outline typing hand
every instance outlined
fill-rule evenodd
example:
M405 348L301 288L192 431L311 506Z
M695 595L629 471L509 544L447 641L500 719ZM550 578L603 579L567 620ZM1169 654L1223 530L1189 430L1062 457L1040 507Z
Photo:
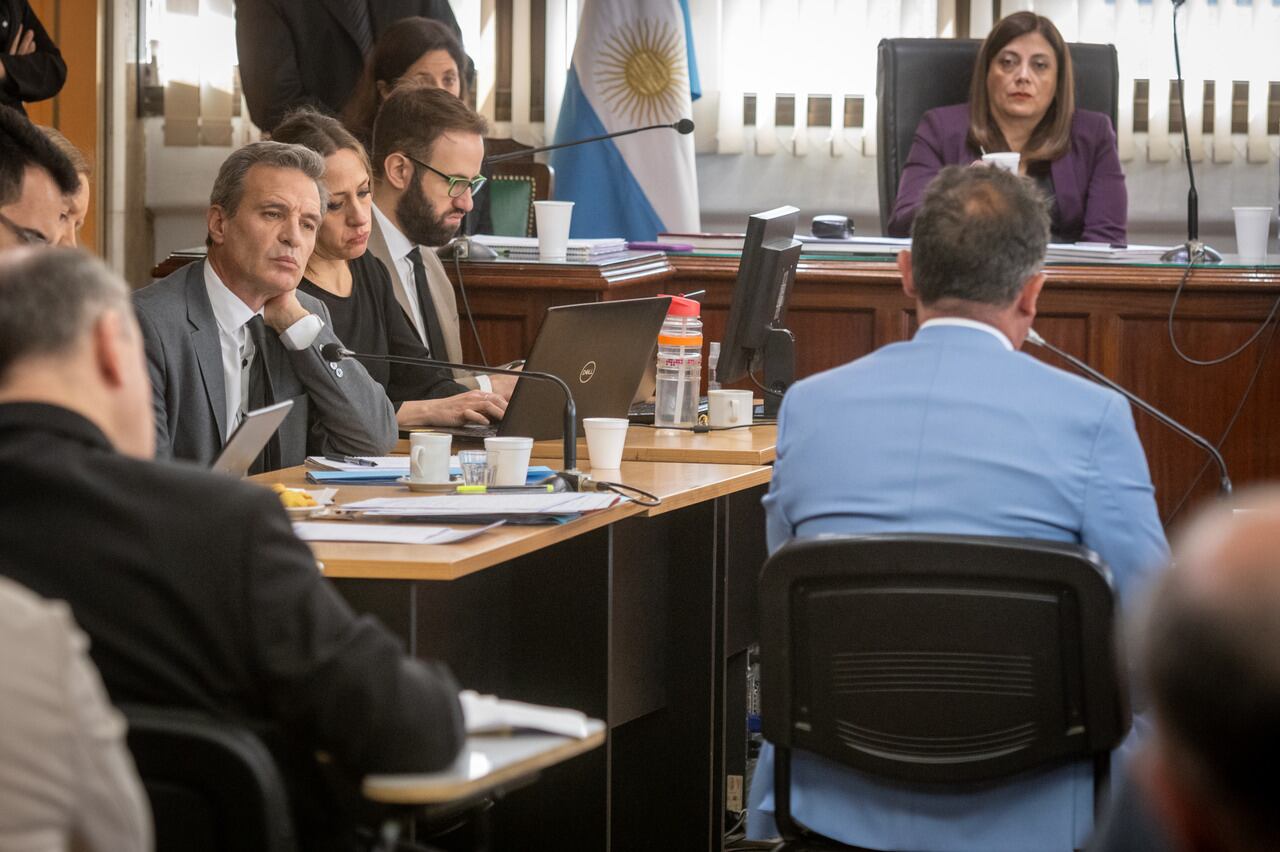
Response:
M484 425L492 421L502 419L508 403L500 394L476 390L463 393L442 399L409 401L402 404L397 414L397 421L400 426L460 426L472 424Z
M263 318L266 324L277 333L282 333L297 321L309 315L308 311L302 307L297 298L295 290L291 290L271 298L263 305Z

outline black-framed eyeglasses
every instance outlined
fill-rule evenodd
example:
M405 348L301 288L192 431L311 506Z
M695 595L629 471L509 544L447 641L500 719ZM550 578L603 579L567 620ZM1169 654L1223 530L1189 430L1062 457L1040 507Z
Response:
M3 214L0 214L0 222L24 245L47 245L51 241L42 232L17 224Z
M446 180L448 184L448 195L452 198L460 197L468 188L474 196L486 184L487 178L483 176L467 177L447 174L406 153L403 155L411 161Z

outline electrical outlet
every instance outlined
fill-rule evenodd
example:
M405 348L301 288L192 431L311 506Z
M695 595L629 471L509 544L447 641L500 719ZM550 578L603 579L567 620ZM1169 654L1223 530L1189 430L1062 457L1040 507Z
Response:
M732 812L739 813L744 809L743 796L743 775L727 775L726 794L726 809Z

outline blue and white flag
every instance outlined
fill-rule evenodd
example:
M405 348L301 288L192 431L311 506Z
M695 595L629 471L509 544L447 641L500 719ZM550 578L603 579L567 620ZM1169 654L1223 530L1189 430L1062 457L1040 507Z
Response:
M558 143L647 125L674 122L691 117L691 99L701 93L689 34L687 0L586 0L554 141ZM575 238L622 236L629 240L653 240L659 231L696 232L700 230L693 136L670 130L651 131L553 152L557 199L575 201L570 234Z

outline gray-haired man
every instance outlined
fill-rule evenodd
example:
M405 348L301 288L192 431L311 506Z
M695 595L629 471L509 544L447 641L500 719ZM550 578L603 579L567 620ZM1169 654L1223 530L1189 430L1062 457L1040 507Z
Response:
M394 410L380 387L356 361L326 362L319 353L322 346L335 340L324 304L296 290L313 247L325 200L322 157L305 148L272 142L255 142L234 152L221 167L212 192L208 214L208 256L135 293L135 305L144 334L153 387L158 456L210 462L248 409L292 398L295 407L257 465L263 471L301 463L309 451L378 456L389 451L396 438Z

